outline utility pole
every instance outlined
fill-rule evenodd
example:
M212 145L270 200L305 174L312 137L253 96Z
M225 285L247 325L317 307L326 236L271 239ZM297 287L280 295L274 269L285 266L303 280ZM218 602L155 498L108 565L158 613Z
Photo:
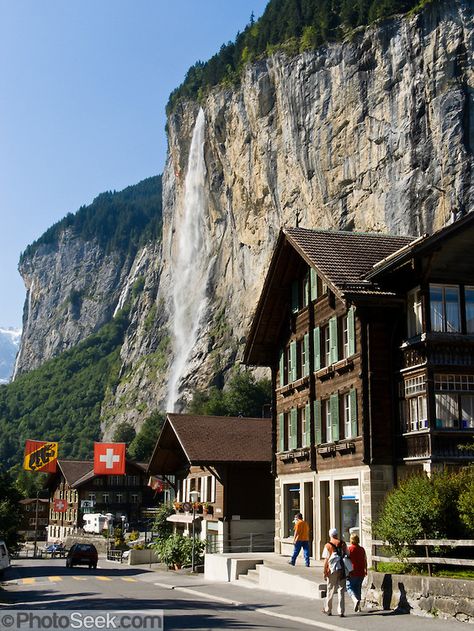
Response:
M33 555L35 559L36 558L37 550L37 545L38 527L38 523L39 501L39 490L37 490L36 495L35 519L35 530L34 547L34 551Z

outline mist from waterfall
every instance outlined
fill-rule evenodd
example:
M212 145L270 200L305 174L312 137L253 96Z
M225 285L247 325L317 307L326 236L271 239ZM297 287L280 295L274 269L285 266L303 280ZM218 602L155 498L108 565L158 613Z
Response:
M187 171L185 180L183 206L175 221L175 236L178 242L172 253L172 295L174 312L172 316L172 362L168 384L167 411L174 411L179 397L180 380L184 377L186 367L198 338L202 322L208 303L206 292L210 269L208 229L206 225L207 217L207 208L205 183L206 179L206 170L204 158L205 115L201 108L196 121L191 143Z

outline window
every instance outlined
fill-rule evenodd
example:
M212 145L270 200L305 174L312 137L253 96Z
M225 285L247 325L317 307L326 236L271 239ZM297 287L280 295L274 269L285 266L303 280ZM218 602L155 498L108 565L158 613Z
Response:
M456 286L430 285L430 301L431 331L452 333L451 332L460 332L459 287Z
M94 493L89 493L88 498L89 501L95 503L96 499L96 494Z
M122 493L116 493L116 503L122 503L124 501L124 497Z
M330 332L329 325L325 325L322 329L323 350L324 362L325 367L331 365L331 347Z
M309 269L308 271L305 275L302 281L302 298L301 303L303 308L307 306L309 304L310 292L310 286Z
M349 392L344 394L342 398L344 421L344 438L352 438L358 435L357 416L357 407L356 390L352 388Z
M332 436L331 413L331 409L330 405L329 400L323 400L323 411L325 422L326 442L332 442Z
M429 427L426 388L426 375L422 374L407 379L401 384L400 391L400 396L405 400L401 402L400 410L402 422L402 431L416 431Z
M132 486L130 487L136 486L134 487L139 486L139 476L135 475L128 475L130 476L126 476L126 482L127 486Z
M103 493L102 495L102 499L103 503L108 504L110 500L110 496L109 493Z
M309 403L306 406L298 408L297 412L298 416L298 447L309 447L311 443L310 432L310 414Z
M355 310L352 306L345 315L341 319L341 329L342 351L343 358L347 358L351 356L355 353Z
M474 375L436 374L434 380L436 412L436 428L451 428L474 429Z
M121 486L123 483L123 476L116 475L107 476L109 477L109 484L113 486Z
M291 383L297 380L297 346L296 341L292 341L289 345L287 349L287 364L288 382Z
M131 494L131 503L134 504L138 504L139 500L139 498L138 494Z
M93 484L95 486L102 486L104 482L103 478L97 477L95 479L94 477Z
M465 287L465 304L466 326L466 332L469 333L474 334L474 287Z
M419 287L409 292L407 299L407 321L408 337L413 337L421 333L422 333L422 305L420 288Z
M284 485L284 492L283 496L284 500L284 527L286 535L290 537L293 536L293 521L297 513L299 513L301 509L300 502L300 486L297 482L293 484Z

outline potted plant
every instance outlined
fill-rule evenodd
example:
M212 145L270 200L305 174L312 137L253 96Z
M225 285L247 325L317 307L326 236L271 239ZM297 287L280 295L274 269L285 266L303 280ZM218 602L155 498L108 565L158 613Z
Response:
M182 503L176 500L173 502L173 506L176 512L178 512L182 510Z
M203 505L201 502L197 501L193 503L193 508L196 513L202 513L203 511Z

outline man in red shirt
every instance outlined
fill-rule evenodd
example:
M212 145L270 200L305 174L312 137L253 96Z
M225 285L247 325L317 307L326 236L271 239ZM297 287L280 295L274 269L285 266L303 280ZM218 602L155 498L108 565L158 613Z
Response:
M308 523L304 521L301 513L298 513L295 518L294 529L294 551L291 559L289 563L294 566L300 551L302 547L303 549L306 568L310 566L309 537L309 527Z

